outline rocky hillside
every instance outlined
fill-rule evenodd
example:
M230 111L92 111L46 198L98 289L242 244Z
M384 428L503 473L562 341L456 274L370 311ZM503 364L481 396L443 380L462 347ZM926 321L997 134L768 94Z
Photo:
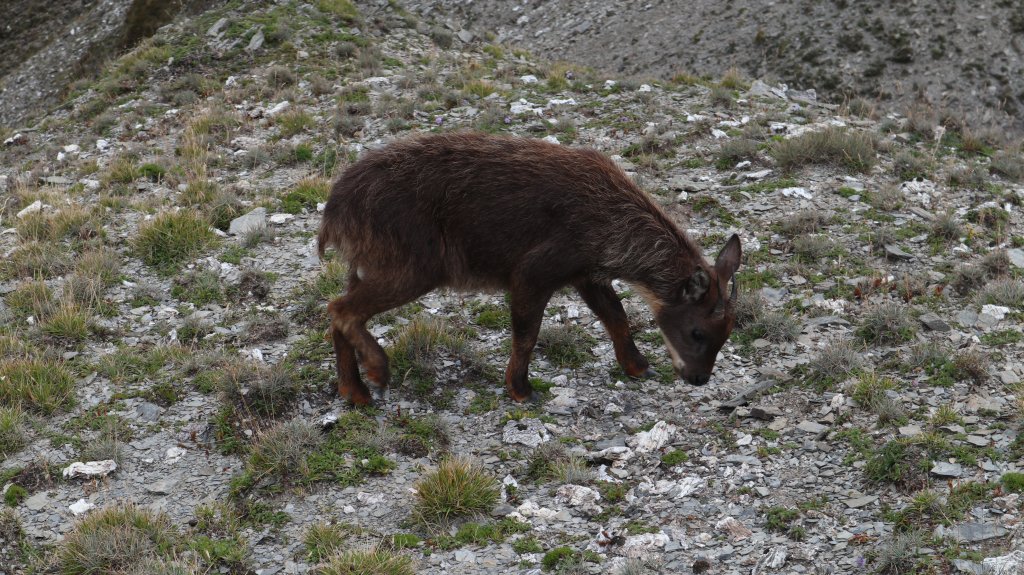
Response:
M873 118L868 106L826 106L809 94L729 75L711 82L687 76L645 84L575 65L558 64L383 2L235 2L171 25L111 64L32 131L0 131L0 525L0 573L532 573L1019 573L1022 565L1024 253L1020 211L1024 160L1020 147L926 112ZM331 179L362 153L408 133L471 129L596 148L611 156L713 256L734 231L743 238L738 324L707 387L677 382L650 312L632 286L615 282L638 343L659 376L638 381L624 377L601 325L574 292L558 293L549 305L531 374L542 401L519 405L506 398L501 378L509 348L509 314L503 295L436 293L372 319L371 330L390 354L395 380L384 403L356 411L336 398L324 303L344 289L345 264L316 258L314 240Z
M4 28L0 40L0 126L24 126L58 104L75 82L91 80L105 62L131 48L180 14L197 13L218 2L214 0L78 0L63 2L38 2L30 0L8 0L0 4L0 19Z
M554 2L508 2L500 0L413 0L407 4L417 13L429 14L473 31L494 34L498 40L519 45L551 59L582 63L642 81L688 74L716 77L733 66L746 76L780 82L799 89L812 88L835 103L862 97L882 110L906 113L917 105L956 117L967 117L973 125L1012 130L1019 135L1024 129L1024 62L1021 39L1024 32L1024 5L1008 0L896 2L878 0L774 2L696 0L685 4L664 0L646 2L573 0Z

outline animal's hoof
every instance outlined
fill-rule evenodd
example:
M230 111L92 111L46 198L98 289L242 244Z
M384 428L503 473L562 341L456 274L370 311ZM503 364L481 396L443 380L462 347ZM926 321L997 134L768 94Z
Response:
M371 396L374 401L378 401L383 402L385 399L386 391L386 387L378 387L372 386L369 388Z
M658 373L652 368L648 367L641 375L642 378L649 379L658 378Z
M510 397L515 401L521 403L537 403L541 401L541 395L535 390L530 390L526 395L520 395L511 390L509 392Z
M343 386L339 386L338 391L340 397L355 406L363 406L372 404L373 399L368 389L364 387L357 387L347 388Z

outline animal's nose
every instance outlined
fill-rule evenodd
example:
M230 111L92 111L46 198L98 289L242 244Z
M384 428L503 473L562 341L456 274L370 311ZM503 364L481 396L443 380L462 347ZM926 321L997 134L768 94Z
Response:
M703 374L694 376L693 380L693 384L698 386L702 386L708 383L710 379L710 374Z

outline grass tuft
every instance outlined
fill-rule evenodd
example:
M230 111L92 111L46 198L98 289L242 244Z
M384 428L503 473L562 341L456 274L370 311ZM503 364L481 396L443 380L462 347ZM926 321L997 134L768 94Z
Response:
M62 364L33 358L25 359L10 359L0 362L0 405L8 407L17 407L47 415L74 405L74 395L75 379L71 372Z
M312 570L313 575L415 575L411 557L381 548L369 550L351 550L334 556Z
M537 348L546 358L559 368L578 368L595 359L590 350L597 340L583 328L576 325L561 325L542 329L538 335Z
M498 502L500 491L498 483L491 475L476 463L460 457L453 457L442 461L437 470L426 475L416 486L417 500L414 515L417 521L429 525L435 525L445 523L451 519L477 513L486 513Z
M880 344L896 344L908 341L914 337L917 324L911 316L907 307L895 302L885 302L872 307L864 316L861 327L857 330L857 334L865 343Z
M114 573L131 568L147 560L166 558L171 552L178 536L169 518L165 515L130 505L107 508L91 513L77 523L55 551L54 560L61 575L94 575L102 573Z
M181 265L197 256L217 242L216 237L205 218L192 211L184 210L176 212L165 212L160 214L150 222L141 227L133 243L133 251L144 263L167 275L176 272Z
M862 132L857 132L839 128L830 127L820 131L806 133L800 136L776 142L771 148L771 152L782 169L789 171L810 164L828 164L845 167L854 171L867 172L876 164L875 152L876 144L872 135Z

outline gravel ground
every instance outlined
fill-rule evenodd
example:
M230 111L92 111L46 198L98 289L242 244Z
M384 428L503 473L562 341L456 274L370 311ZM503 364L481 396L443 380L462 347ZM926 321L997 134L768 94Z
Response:
M809 94L746 81L638 83L541 60L529 54L459 34L386 5L362 5L359 17L304 4L247 2L173 25L109 68L95 86L46 119L37 132L5 133L0 155L2 366L34 358L73 377L73 400L49 409L4 390L0 406L24 408L20 442L2 434L4 490L24 489L0 519L0 573L55 570L63 540L76 529L79 499L99 510L127 502L166 514L184 542L178 553L216 572L305 573L316 565L305 540L311 525L343 526L342 550L394 546L395 534L415 534L415 543L400 551L420 573L1021 573L1020 495L1022 338L1021 152L1001 141L970 140L964 127L921 118L859 116L816 101ZM557 293L545 315L546 342L530 366L545 399L519 405L506 398L500 379L510 342L503 294L436 293L371 321L371 332L398 355L417 325L454 338L396 377L385 403L357 413L333 395L333 355L323 337L326 296L338 292L337 269L316 258L314 240L327 179L363 151L410 132L471 128L595 147L616 159L713 258L733 231L742 236L741 318L708 386L695 388L676 380L650 313L631 286L615 282L641 348L661 376L641 381L623 377L601 324L575 294ZM302 468L256 478L252 453L275 423L294 419L314 425L331 415L344 418L332 437L370 420L372 452L390 462L372 469L369 456L342 453L343 474L302 482ZM430 528L413 520L417 486L448 454L471 457L504 486L501 501L480 514ZM146 264L137 242L161 213L193 210L209 215L219 239L169 267ZM95 252L114 254L116 276L83 304L74 284ZM91 454L117 451L118 468L100 479L66 479L59 471ZM459 536L463 522L517 524L515 532L481 540ZM271 376L282 365L288 385L265 410L252 390ZM218 506L244 511L232 529L213 529L203 513ZM436 428L420 450L401 447L413 420ZM46 307L24 295L41 282L64 307ZM53 319L69 307L89 322L83 332ZM266 232L231 235L229 223L243 215ZM837 138L809 146L795 161L789 147L817 134ZM26 263L35 237L51 250L37 263ZM203 555L200 540L224 541L222 552ZM868 144L858 156L850 133ZM49 233L69 219L69 234Z

